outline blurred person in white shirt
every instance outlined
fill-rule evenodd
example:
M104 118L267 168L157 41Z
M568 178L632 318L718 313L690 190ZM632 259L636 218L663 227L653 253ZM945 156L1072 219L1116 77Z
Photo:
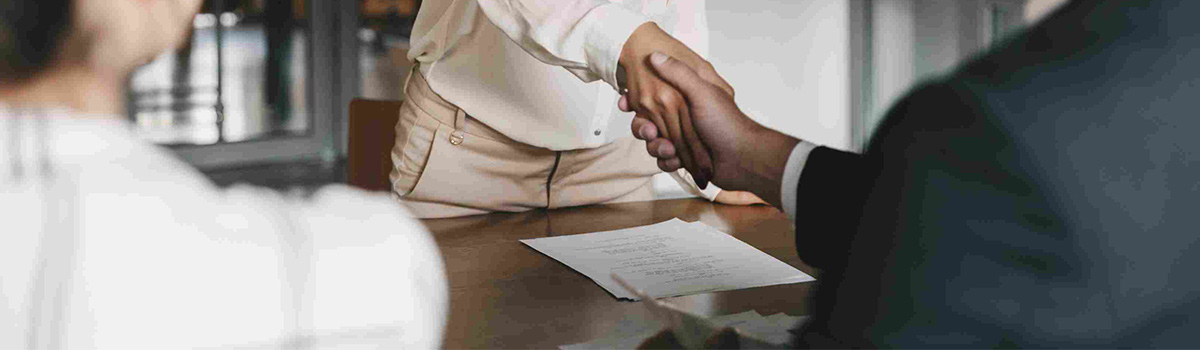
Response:
M417 216L427 218L471 215L497 211L517 212L532 209L649 200L682 192L729 204L761 203L753 194L708 187L702 190L690 174L699 174L701 184L710 164L685 164L686 169L661 176L655 159L645 154L643 142L633 138L629 126L634 113L624 113L615 107L620 94L629 94L633 109L658 123L665 136L676 142L680 152L705 152L688 124L686 100L649 70L646 59L652 51L666 51L697 68L707 79L732 90L706 60L709 33L704 0L424 0L414 25L408 58L415 66L405 85L405 99L396 128L397 138L393 151L392 190Z
M245 186L222 191L168 152L137 139L122 116L124 79L139 65L182 42L201 0L5 0L0 6L0 174L0 349L95 348L313 348L336 347L391 348L439 348L447 315L447 287L442 259L429 233L385 195L374 195L339 186L323 188L304 200Z

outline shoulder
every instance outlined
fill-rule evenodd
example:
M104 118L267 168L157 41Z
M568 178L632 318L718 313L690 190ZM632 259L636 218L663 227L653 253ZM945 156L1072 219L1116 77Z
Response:
M399 333L388 341L402 348L438 347L448 311L448 284L441 254L432 236L419 221L412 219L400 203L383 193L372 193L340 185L321 188L307 200L293 206L292 214L300 224L311 248L316 288L313 298L314 317L322 321L317 327L327 331L360 328L364 325L376 325Z

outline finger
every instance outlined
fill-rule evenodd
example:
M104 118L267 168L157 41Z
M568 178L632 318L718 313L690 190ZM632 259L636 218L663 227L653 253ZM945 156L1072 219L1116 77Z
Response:
M695 99L707 99L712 97L711 94L714 86L703 79L693 70L685 64L660 52L655 52L650 57L651 64L657 72L659 77L668 82L681 92L690 100Z
M679 158L672 158L668 159L659 159L658 164L659 168L665 172L671 172L676 171L682 167L681 163Z
M712 73L717 81L715 85L725 92L731 97L735 97L735 92L731 84L730 84L722 78L718 76L715 76L715 73Z
M654 104L653 99L648 97L641 97L628 99L628 102L632 104L637 112L635 116L635 120L639 118L650 121L655 128L655 138L669 137L669 131L660 113L656 113L646 109ZM630 96L640 96L637 91L632 87L630 89Z
M637 92L640 92L640 84L638 79L632 79L627 84L627 86L623 92L622 97L625 104L629 111L638 111L642 108L638 103L639 101L633 97L639 96ZM620 108L621 101L619 99L618 105Z
M647 143L647 150L650 155L656 158L663 159L672 158L676 158L676 150L669 140L658 138Z
M631 123L632 132L635 137L642 140L649 141L658 137L657 129L653 122L643 117L635 117Z
M650 121L650 125L654 127L654 138L646 139L651 141L656 140L662 140L670 143L668 132L665 119L654 114L648 114L648 117L641 117L641 119L648 120ZM674 144L671 149L675 149Z
M734 91L732 86L721 76L717 72L711 62L704 59L697 55L693 55L690 60L688 59L680 59L697 73L698 75L708 83L718 87L731 97L734 97Z
M618 102L618 106L621 111L626 112L631 112L634 110L629 106L629 101L627 95L621 95L621 96Z
M697 72L703 79L716 86L733 98L735 93L732 86L712 68L711 64L707 64L707 69L701 69Z
M667 126L668 133L667 137L675 147L676 153L682 162L683 167L695 176L695 174L701 174L694 161L695 158L688 143L684 142L681 122L677 111L681 109L685 109L686 105L674 90L667 86L663 86L664 90L660 90L656 101L660 107L660 111L663 115L663 119Z
M707 183L712 179L713 173L713 166L711 154L703 143L695 129L691 117L689 108L681 108L678 112L681 122L683 135L690 148L691 154L695 157L694 162L698 170L692 174L699 188L704 189L707 187Z

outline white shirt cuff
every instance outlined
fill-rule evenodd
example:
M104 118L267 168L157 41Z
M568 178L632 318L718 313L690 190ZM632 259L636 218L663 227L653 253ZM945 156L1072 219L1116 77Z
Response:
M723 190L710 182L705 189L698 189L701 193L702 196L710 201L715 201L716 197Z
M615 89L619 90L616 75L620 57L624 45L628 39L639 26L650 21L646 16L629 10L616 3L597 6L585 18L590 28L586 38L585 52L589 65L601 78Z
M707 188L702 190L697 186L693 177L683 168L669 173L672 178L678 183L680 187L692 195L695 196L704 198L710 201L714 201L719 192L722 191L719 187L713 184L708 184Z
M815 144L801 140L792 150L786 164L781 184L781 200L784 211L792 221L795 221L797 215L796 211L797 203L797 192L800 177L808 157L812 150L817 147Z

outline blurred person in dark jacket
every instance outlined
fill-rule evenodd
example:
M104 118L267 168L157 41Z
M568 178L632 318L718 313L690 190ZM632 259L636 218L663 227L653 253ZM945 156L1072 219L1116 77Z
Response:
M696 132L712 153L713 183L731 190L750 190L796 219L798 255L818 270L821 282L813 299L814 317L796 340L806 347L992 348L997 347L1077 347L1200 348L1200 283L1195 271L1200 265L1200 141L1200 21L1200 2L1177 0L1140 1L1072 1L1041 22L945 76L919 86L891 108L862 155L821 147L762 127L741 113L734 101L679 62L658 53L652 59L657 72L687 96ZM654 123L637 118L632 127L665 172L681 165L671 142L658 137Z

